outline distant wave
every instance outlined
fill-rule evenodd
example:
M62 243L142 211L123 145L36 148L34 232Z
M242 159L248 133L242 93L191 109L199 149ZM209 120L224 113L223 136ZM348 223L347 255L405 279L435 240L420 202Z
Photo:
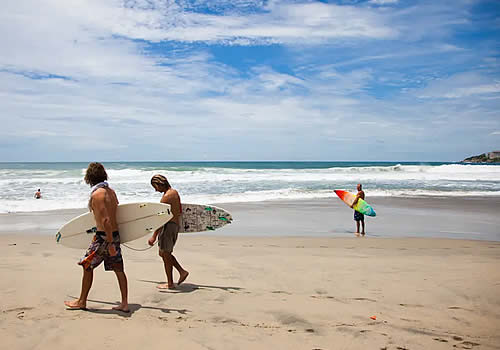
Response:
M335 188L355 191L356 183L363 183L368 196L386 196L401 197L424 196L500 196L500 166L459 164L417 164L395 163L388 164L370 163L311 163L310 168L306 162L247 163L241 162L225 166L207 165L203 163L181 165L177 164L151 163L146 166L142 163L117 163L108 167L109 182L117 192L121 202L148 201L159 201L159 196L150 185L150 178L157 173L165 174L173 186L178 189L185 202L209 203L261 201L266 200L329 198ZM36 211L69 208L85 208L88 198L89 186L84 183L85 163L47 163L40 165L26 163L13 166L3 163L0 167L0 212ZM35 200L32 195L37 188L42 188L43 200Z

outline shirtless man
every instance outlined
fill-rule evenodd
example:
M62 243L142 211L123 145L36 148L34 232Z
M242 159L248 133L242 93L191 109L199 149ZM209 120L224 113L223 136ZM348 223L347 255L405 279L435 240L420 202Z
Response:
M184 270L172 253L177 239L180 225L180 218L182 211L180 197L177 191L171 187L166 177L162 175L154 175L151 180L151 184L157 192L163 192L161 203L170 204L173 218L162 227L155 231L151 238L148 241L149 245L153 246L158 236L159 255L163 258L165 271L167 276L167 284L158 284L157 288L162 289L175 289L173 278L173 266L179 273L178 286L188 277L189 272Z
M362 226L361 236L365 236L365 230L364 215L355 210L354 213L354 219L356 222L356 230L355 234L358 238L360 235L360 221ZM365 198L365 194L363 190L362 191L362 186L361 184L357 184L357 188L358 192L354 201L350 208L352 208L355 206L360 198L364 200Z
M104 261L104 266L106 271L113 270L117 277L121 295L121 304L112 308L118 311L129 312L127 279L124 270L123 262L120 245L120 239L116 217L116 213L118 204L118 200L114 190L110 188L107 182L107 174L102 164L98 163L90 163L86 172L85 179L86 183L92 186L91 195L89 202L89 210L93 212L97 226L95 235L85 255L78 264L83 267L83 276L80 297L75 300L63 302L70 309L79 309L86 310L87 298L93 282L93 270Z
M39 188L34 195L35 200L36 199L40 199L42 197L41 192L41 191Z

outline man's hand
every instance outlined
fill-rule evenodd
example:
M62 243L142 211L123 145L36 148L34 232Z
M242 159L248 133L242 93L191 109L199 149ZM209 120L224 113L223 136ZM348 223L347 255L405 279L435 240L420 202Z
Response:
M152 237L148 240L148 244L151 246L153 246L155 243L156 239L154 236Z

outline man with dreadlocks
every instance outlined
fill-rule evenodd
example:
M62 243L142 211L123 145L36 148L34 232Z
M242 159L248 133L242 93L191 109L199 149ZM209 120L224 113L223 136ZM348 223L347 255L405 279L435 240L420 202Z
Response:
M172 253L177 240L180 224L180 218L182 211L180 197L177 191L171 187L165 176L157 174L153 176L151 180L151 184L156 191L164 193L160 203L165 203L170 205L173 218L162 227L155 231L151 238L148 241L149 245L153 246L158 237L159 254L163 259L165 271L167 276L167 284L158 284L157 288L162 289L175 289L173 278L173 267L175 267L179 273L178 286L188 277L189 272L184 270Z

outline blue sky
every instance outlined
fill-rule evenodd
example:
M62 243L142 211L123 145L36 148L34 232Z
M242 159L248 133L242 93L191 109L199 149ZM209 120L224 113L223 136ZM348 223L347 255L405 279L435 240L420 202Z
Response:
M410 1L402 0L277 1L230 0L189 1L131 0L49 0L42 3L34 0L8 0L3 2L0 17L0 123L0 161L227 160L404 160L451 161L500 148L500 2L495 0Z

